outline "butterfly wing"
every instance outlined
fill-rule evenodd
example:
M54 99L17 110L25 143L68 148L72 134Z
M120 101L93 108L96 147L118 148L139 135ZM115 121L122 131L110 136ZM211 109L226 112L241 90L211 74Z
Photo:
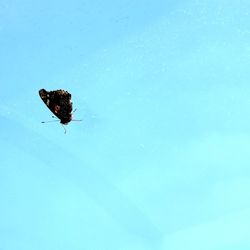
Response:
M72 120L72 109L71 94L66 91L63 90L47 91L44 89L39 90L39 92L41 98L47 107L50 109L53 114L59 118L62 124L66 124Z

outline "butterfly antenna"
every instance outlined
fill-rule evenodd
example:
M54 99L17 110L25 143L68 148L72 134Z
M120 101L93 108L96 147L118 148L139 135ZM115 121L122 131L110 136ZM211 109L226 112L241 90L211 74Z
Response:
M40 122L43 123L49 123L50 122L61 121L57 119L56 120L44 121ZM53 116L52 116L53 119L57 117Z
M57 122L61 120L51 120L49 121L43 121L40 123L44 123Z

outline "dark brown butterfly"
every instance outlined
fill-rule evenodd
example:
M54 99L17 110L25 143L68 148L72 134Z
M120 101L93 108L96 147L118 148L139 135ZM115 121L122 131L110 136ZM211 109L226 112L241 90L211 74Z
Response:
M71 94L68 92L64 90L47 91L44 89L39 89L39 94L41 98L46 105L57 118L59 118L60 122L63 125L67 125L71 120L72 122L72 107ZM81 121L79 120L74 120L77 121ZM65 132L66 134L66 129Z

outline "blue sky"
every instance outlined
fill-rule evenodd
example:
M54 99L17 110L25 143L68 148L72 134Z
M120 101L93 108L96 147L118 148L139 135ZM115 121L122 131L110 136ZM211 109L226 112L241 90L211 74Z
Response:
M245 0L237 1L199 1L121 0L117 2L109 0L63 1L32 1L2 0L0 4L0 87L1 156L0 161L0 250L7 250L69 250L201 250L245 250L250 248L249 232L250 149L250 72L250 2ZM41 120L51 120L51 114L39 97L38 92L42 87L48 90L65 89L71 93L74 107L78 109L74 114L74 119L83 119L83 122L73 122L68 125L66 136L60 123L41 124Z

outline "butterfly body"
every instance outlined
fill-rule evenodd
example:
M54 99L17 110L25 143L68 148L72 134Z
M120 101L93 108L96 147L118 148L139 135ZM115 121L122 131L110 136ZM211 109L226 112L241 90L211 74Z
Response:
M64 90L47 91L44 89L39 89L39 94L41 98L45 104L51 111L54 115L60 119L61 124L67 125L72 119L72 109L71 94L68 92Z

